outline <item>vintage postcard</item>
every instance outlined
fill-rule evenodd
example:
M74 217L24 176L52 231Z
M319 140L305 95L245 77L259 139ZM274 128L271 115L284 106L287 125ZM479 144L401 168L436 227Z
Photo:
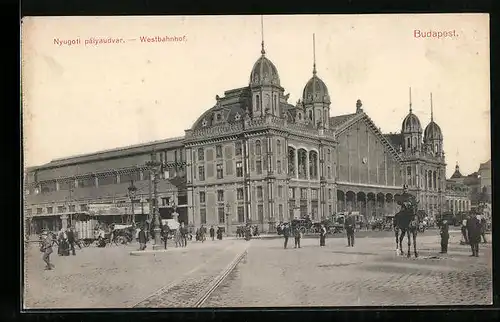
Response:
M25 17L22 22L22 109L24 157L24 259L23 304L24 309L90 308L269 307L448 305L492 305L489 17L483 14L380 15L65 17Z

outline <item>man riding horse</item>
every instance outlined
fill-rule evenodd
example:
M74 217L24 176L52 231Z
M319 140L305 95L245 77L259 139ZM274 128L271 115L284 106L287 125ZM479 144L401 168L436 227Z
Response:
M396 241L396 250L399 250L400 254L404 256L404 252L402 249L402 241L407 233L408 245L408 250L407 257L411 257L411 245L410 232L413 238L414 253L415 257L418 257L416 246L416 241L418 230L418 218L416 215L418 207L418 202L414 196L408 192L407 185L403 185L403 193L395 198L398 205L400 205L401 209L394 217L394 226Z

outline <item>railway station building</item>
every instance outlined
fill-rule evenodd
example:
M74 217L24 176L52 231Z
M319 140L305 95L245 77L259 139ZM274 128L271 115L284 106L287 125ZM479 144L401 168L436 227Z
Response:
M27 169L25 177L25 209L26 225L33 234L44 228L55 230L71 224L71 216L89 212L100 205L112 205L104 210L93 212L116 221L121 216L131 213L131 200L127 193L132 182L137 188L134 212L137 220L148 216L150 173L146 164L153 154L164 166L158 185L158 203L161 216L168 218L174 210L179 214L179 220L195 227L212 225L223 226L230 231L247 222L257 225L261 231L271 231L277 222L290 220L295 217L308 216L315 222L339 212L358 211L367 219L396 213L394 198L406 184L419 201L421 209L432 215L444 211L446 182L442 131L432 117L424 130L410 103L409 108L402 105L402 110L407 110L399 133L383 133L364 110L362 101L353 97L352 113L336 116L334 101L314 62L310 79L305 81L301 98L292 105L275 65L268 57L262 44L261 52L250 71L248 80L242 87L225 91L222 96L216 96L214 104L198 117L182 137L56 160L44 165Z

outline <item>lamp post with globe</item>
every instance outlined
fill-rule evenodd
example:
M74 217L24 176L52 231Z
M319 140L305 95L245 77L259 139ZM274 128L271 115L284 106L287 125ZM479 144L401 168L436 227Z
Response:
M131 204L131 218L129 218L128 223L133 222L131 223L135 223L135 218L134 203L136 196L137 188L134 184L133 180L130 181L130 185L128 188L128 196L130 200Z
M161 231L159 213L158 204L157 199L158 201L158 175L161 171L163 167L162 163L156 160L156 153L153 152L152 156L150 161L146 162L146 165L150 170L152 172L153 190L152 210L153 218L153 225L154 239L155 243L152 249L157 249L162 246L161 237Z
M231 206L229 202L227 202L226 205L227 210L226 215L226 221L225 219L226 225L226 237L229 233L229 222L230 210Z

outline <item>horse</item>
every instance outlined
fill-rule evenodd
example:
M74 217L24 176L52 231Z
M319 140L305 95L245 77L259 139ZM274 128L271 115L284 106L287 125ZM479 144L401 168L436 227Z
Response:
M411 195L407 196L403 195L402 197L406 197L408 201L401 201L401 210L395 215L393 225L394 223L394 227L396 242L396 251L400 250L399 251L400 255L404 255L404 252L402 248L402 242L405 235L407 235L408 245L408 249L407 258L411 257L411 236L413 240L414 255L416 259L418 256L416 244L418 232L419 224L418 216L416 215L416 211L418 203L413 199Z

